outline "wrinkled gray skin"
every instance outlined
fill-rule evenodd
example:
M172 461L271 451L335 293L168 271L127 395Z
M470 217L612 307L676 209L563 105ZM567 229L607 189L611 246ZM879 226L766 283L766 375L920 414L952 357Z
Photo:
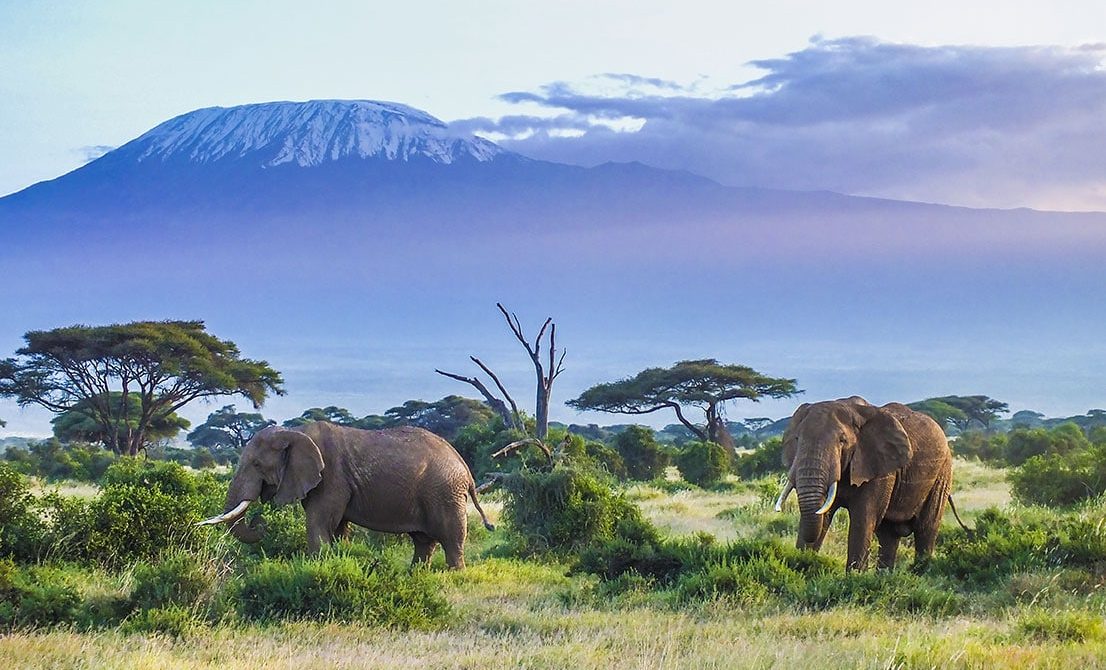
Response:
M344 427L326 422L315 422L292 430L272 425L258 432L245 446L236 472L230 484L226 504L228 513L243 501L266 501L279 505L300 501L306 513L308 550L316 553L321 546L345 535L350 522L377 531L408 534L414 542L414 563L428 563L436 546L442 544L450 568L464 568L463 548L467 533L467 501L470 496L486 527L493 529L479 504L470 470L460 456L447 441L423 429L407 427L374 431ZM245 542L258 542L264 527L246 523L241 513L230 521L232 535Z
M847 568L853 570L866 568L873 535L879 536L879 567L894 567L900 538L914 534L916 562L921 565L932 555L952 480L952 460L946 437L933 419L896 402L877 408L858 396L845 399L801 405L792 417L783 439L783 461L799 498L800 522L797 547L819 550L837 510L844 508L849 512ZM817 514L833 481L838 483L835 501L825 514Z

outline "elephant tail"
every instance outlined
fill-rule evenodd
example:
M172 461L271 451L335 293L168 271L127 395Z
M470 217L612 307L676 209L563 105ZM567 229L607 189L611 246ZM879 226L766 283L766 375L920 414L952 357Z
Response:
M470 480L468 490L468 494L471 498L474 505L481 517L484 526L487 530L492 531L496 530L494 524L490 523L478 500L477 493L474 481Z
M949 504L958 523L963 530L968 533L972 533L972 530L966 526L959 516L952 498L951 493L947 495Z

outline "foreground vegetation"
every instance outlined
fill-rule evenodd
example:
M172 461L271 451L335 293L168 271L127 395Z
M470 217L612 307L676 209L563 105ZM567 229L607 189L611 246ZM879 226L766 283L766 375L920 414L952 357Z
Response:
M410 543L363 532L316 558L301 557L303 522L296 508L266 511L270 532L261 546L239 545L222 533L175 534L219 502L220 483L211 475L186 475L176 466L126 464L111 468L101 487L83 500L88 510L99 510L138 480L150 494L140 501L157 508L157 493L180 486L173 497L194 501L179 525L170 521L164 549L137 550L125 561L82 540L52 537L51 547L84 546L82 550L0 564L0 622L9 632L0 639L0 661L15 667L212 667L227 668L286 667L772 667L812 661L834 667L1093 667L1106 655L1104 573L1106 513L1099 499L1060 511L1011 503L1005 472L976 463L958 462L960 507L976 534L946 526L935 560L921 575L909 571L909 550L894 574L844 574L844 518L837 522L821 555L791 550L797 520L793 508L779 515L770 509L778 487L774 476L742 481L730 476L709 490L687 484L671 466L663 477L610 492L585 488L565 498L603 497L622 510L617 518L592 524L595 541L568 551L549 551L525 542L527 522L501 515L507 491L492 496L485 504L502 529L490 534L473 518L466 571L446 572L439 554L432 570L409 571ZM96 521L97 533L114 532Z

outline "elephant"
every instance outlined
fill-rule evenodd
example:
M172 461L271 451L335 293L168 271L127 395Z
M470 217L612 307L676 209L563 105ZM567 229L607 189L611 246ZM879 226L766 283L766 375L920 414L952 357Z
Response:
M345 535L351 523L381 532L409 534L414 544L413 565L429 562L437 544L442 544L449 568L464 568L463 549L467 534L467 500L471 498L486 528L495 530L478 502L473 476L465 462L447 441L421 428L403 427L380 430L363 430L320 421L292 429L272 425L259 431L247 442L228 490L224 513L206 520L198 525L228 524L233 535L243 542L258 542L265 527L243 521L248 505L259 499L280 506L300 500L306 514L308 552L316 553L322 545Z
M778 512L792 489L798 492L800 523L796 547L819 550L836 512L844 507L849 513L847 570L866 569L873 535L879 536L878 566L884 570L894 567L900 539L913 533L917 568L922 566L931 558L952 484L952 456L944 432L934 420L897 402L875 407L859 396L801 405L793 415L783 437L783 464L788 469L787 482L775 506Z

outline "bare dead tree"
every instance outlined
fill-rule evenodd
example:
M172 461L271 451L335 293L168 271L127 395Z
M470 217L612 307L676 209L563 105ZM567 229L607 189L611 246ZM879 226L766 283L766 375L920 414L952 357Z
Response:
M543 443L548 431L549 403L554 382L564 369L565 350L558 353L556 346L556 326L551 317L546 319L532 343L525 337L518 316L508 311L500 302L497 307L504 317L513 334L524 347L533 363L537 380L535 414L536 424L534 438ZM517 405L493 371L473 355L469 357L492 380L503 399L492 393L480 379L437 370L438 374L470 384L480 392L492 408L503 417L505 424L522 430L523 424ZM548 368L544 362L542 353L543 341L548 331Z

